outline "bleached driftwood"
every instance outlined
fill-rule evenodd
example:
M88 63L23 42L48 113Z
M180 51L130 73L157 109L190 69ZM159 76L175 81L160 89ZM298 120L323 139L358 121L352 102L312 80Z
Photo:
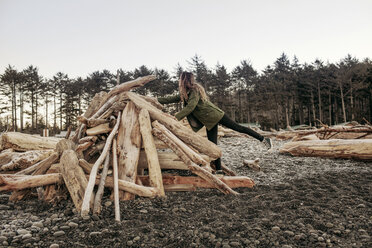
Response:
M118 139L114 138L112 147L113 161L113 179L114 197L115 215L115 219L116 221L120 221L120 213L119 194L118 173L117 151L117 140Z
M84 196L88 182L86 178L83 169L79 165L79 161L76 152L71 150L67 150L62 153L61 160L61 171L64 181L72 199L77 210L80 211L82 206Z
M38 176L26 175L16 175L0 174L0 191L19 190L30 188L43 186L53 184L57 184L62 182L63 180L61 174L55 173L56 174L36 175Z
M94 136L100 134L104 134L109 132L113 129L109 126L109 123L103 123L105 124L101 124L92 128L86 130L86 134L89 136Z
M15 151L23 152L33 150L49 150L55 148L60 139L52 137L41 137L39 136L16 132L5 132L0 137L0 150L9 149L11 148Z
M259 165L259 158L257 158L253 160L245 160L244 159L243 164L256 171L260 171L261 169L261 167Z
M108 152L105 159L103 168L101 174L100 178L100 182L97 190L94 202L93 211L93 213L98 215L101 211L101 200L103 195L105 183L108 172L109 165L110 159L110 152Z
M334 139L329 140L315 140L303 141L289 142L283 145L280 150L280 153L288 153L295 156L314 156L319 157L342 158L349 159L364 160L368 161L372 160L372 139L350 140Z
M126 106L123 112L121 123L119 129L117 138L119 158L118 163L118 167L119 179L125 180L129 182L136 182L137 168L141 144L141 136L139 127L138 116L135 107L133 103L129 102ZM121 200L129 200L134 199L134 195L126 192L119 194Z
M111 143L118 129L120 122L121 113L119 111L118 120L115 126L111 132L107 139L106 144L101 155L97 160L93 166L90 174L88 184L85 191L83 202L81 210L81 215L84 216L88 214L89 212L90 207L90 203L97 174L98 169L99 167L102 163L108 151L111 146Z
M40 161L45 159L50 156L53 152L53 150L32 150L20 153L18 152L12 152L12 150L6 150L0 154L0 160L1 162L0 167L0 171L12 171L21 169L21 170L29 167L35 164Z
M151 130L152 130L150 117L148 111L144 109L142 109L139 114L140 131L141 131L144 146L148 164L149 175L150 179L150 184L151 186L159 189L160 196L165 196L162 180L162 175L157 151Z

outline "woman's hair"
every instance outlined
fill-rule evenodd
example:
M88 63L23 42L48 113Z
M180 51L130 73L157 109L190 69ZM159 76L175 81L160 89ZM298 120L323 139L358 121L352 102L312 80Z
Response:
M208 97L204 89L200 84L195 81L195 79L194 75L190 72L188 72L184 71L180 76L179 83L179 88L181 100L183 102L188 100L188 93L189 93L191 89L196 89L199 93L202 100L203 101L208 100Z

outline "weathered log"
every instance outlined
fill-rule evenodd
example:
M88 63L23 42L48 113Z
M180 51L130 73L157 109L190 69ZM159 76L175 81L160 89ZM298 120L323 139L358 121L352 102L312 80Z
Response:
M77 146L73 141L66 139L61 139L57 144L55 149L59 154L60 156L66 150L76 150Z
M152 119L158 121L169 129L173 133L187 144L192 146L200 152L207 155L212 159L216 159L221 157L222 153L220 148L215 144L207 139L191 131L186 127L169 115L164 113L160 110L153 106L143 99L135 94L131 92L126 92L131 101L139 108L148 110L149 113Z
M80 139L78 142L80 144L86 143L87 142L91 142L95 143L97 141L98 137L96 136L85 136L85 137Z
M89 136L93 136L95 135L107 133L111 131L112 129L109 125L109 123L104 123L106 124L102 124L86 130L86 134Z
M94 165L89 163L84 159L79 159L79 165L83 170L86 174L90 174L93 166Z
M61 202L59 201L63 200L67 199L68 194L69 194L67 189L65 186L64 182L60 183L62 184L53 184L45 186L44 196L44 200L47 202L54 203ZM53 164L45 174L61 173L62 170L60 164Z
M148 164L149 175L150 179L150 184L151 186L159 189L160 195L158 196L165 196L162 180L161 168L160 167L158 155L157 151L151 130L152 130L150 117L148 111L144 109L142 109L139 114L140 131L141 131L144 146Z
M312 156L321 157L340 158L360 160L364 160L368 161L372 160L372 139L351 140L334 139L330 140L315 140L303 141L289 142L283 145L280 150L280 153L288 153L294 156Z
M106 177L107 177L109 164L110 160L110 152L108 152L105 160L102 172L101 171L100 181L96 194L93 207L93 213L98 215L101 211L101 200L103 195Z
M84 195L88 182L86 178L83 169L79 165L79 161L76 152L71 150L67 150L63 152L60 160L61 168L61 172L63 176L65 184L68 190L76 208L79 212L81 209Z
M244 159L243 164L256 171L260 171L261 169L261 167L259 165L259 158L254 159L256 160L245 160Z
M177 184L173 185L169 184L171 185L164 185L164 190L168 192L175 192L192 191L196 191L197 188L194 185L190 184Z
M160 124L158 121L154 121L152 124L153 126L162 131L162 133L168 137L170 139L190 158L195 164L207 166L210 163L205 160L197 153L180 140L180 139L168 130L165 126Z
M20 190L23 189L43 186L52 184L61 183L63 180L61 174L56 173L54 174L38 175L34 176L28 175L13 175L9 176L8 174L0 174L0 182L2 186L0 186L0 191Z
M290 141L297 141L312 140L320 140L318 136L315 134L309 134L311 135L301 136L296 136Z
M221 161L221 168L224 172L226 175L231 176L236 176L237 174L232 170L228 167Z
M154 127L152 133L164 142L169 145L169 146L183 161L189 168L193 173L208 181L209 182L222 192L226 194L230 193L235 195L239 194L238 193L234 191L228 186L211 173L200 167L191 161L189 157L183 152L183 150L178 147L177 146L174 142L165 135L164 135L162 131Z
M23 169L27 168L50 156L53 152L53 150L35 150L23 152L22 153L16 152L11 152L11 150L7 150L7 151L1 153L0 155L0 159L3 164L0 164L0 171L9 171Z
M185 163L173 152L158 152L158 156L159 162L161 169L168 169L183 170L187 170L189 169ZM148 167L147 157L144 151L141 151L138 166L138 170L145 169L149 168Z
M107 141L102 153L93 166L90 174L88 184L85 191L81 212L82 216L87 215L89 212L90 207L90 203L97 174L98 169L101 164L106 156L108 151L111 146L112 139L113 139L118 129L120 122L121 113L119 113L118 120L115 126L108 137Z
M157 188L151 187L141 186L131 182L129 182L125 180L118 179L118 188L123 191L128 192L134 195L138 195L139 196L153 198L160 194L159 193ZM114 184L113 177L109 176L106 179L105 186L110 188L114 188ZM96 179L95 184L98 185L101 179L97 178Z
M168 147L164 142L160 140L156 137L153 137L155 145L157 149L167 149ZM142 147L140 148L144 148L144 144L142 142Z
M214 188L216 187L204 179L199 177L188 177L171 175L167 174L163 174L162 178L163 180L163 184L165 188L170 185L191 185L198 188ZM218 178L231 188L241 188L245 187L247 188L251 188L255 185L253 180L247 177L243 176L222 176ZM149 176L139 176L139 177L145 186L149 185Z
M145 96L138 95L141 97L145 100L147 101L155 107L159 109L160 110L164 109L163 108L163 105L158 102L157 98L153 97Z
M19 175L29 175L33 173L34 171L40 167L49 167L59 159L58 153L52 153L50 156L39 162L16 173L14 174ZM42 174L44 174L43 172Z
M39 136L16 132L9 132L3 133L0 137L0 150L8 149L10 148L16 151L22 152L26 151L35 150L49 150L55 148L60 139L52 137L41 137Z
M118 173L117 151L117 140L118 139L114 138L112 147L113 159L113 179L114 197L115 215L115 220L120 222L120 213L119 194Z
M125 180L129 182L135 182L137 174L137 167L138 163L141 144L141 136L140 132L138 119L138 115L136 111L135 106L131 101L126 106L123 112L120 128L119 128L117 140L119 157L118 164L119 179ZM134 195L125 192L120 194L120 200L129 200L134 199Z
M134 80L123 83L119 85L118 85L108 92L106 99L110 99L112 96L117 95L123 92L128 91L135 88L143 86L147 83L152 81L156 79L156 76L154 75L147 75L149 76L140 77Z
M101 119L91 118L89 119L83 116L79 116L78 115L77 120L83 124L84 124L88 127L94 127L108 122L107 121L106 119Z
M86 150L95 144L93 143L95 142L89 141L78 145L76 149L76 152L82 152Z

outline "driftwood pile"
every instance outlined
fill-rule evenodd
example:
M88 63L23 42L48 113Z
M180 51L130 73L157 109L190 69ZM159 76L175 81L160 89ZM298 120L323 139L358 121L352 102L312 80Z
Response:
M225 176L214 175L211 161L222 156L220 148L161 110L162 106L152 98L141 96L128 90L144 85L156 78L151 75L118 85L108 93L102 92L95 96L84 115L79 118L80 124L74 135L67 134L65 139L41 138L31 141L32 145L25 146L30 142L31 136L18 133L6 133L1 136L0 172L5 174L0 174L0 191L12 191L11 200L19 200L31 192L31 188L36 188L39 198L48 201L57 201L70 195L76 208L83 215L100 213L102 195L105 187L112 189L112 194L115 204L115 219L120 220L119 200L132 200L136 195L144 197L163 197L166 191L189 191L198 188L215 188L226 194L239 194L231 188L244 187L253 187L254 183L250 178L237 176L224 165ZM165 169L189 170L197 176L181 176L163 173Z

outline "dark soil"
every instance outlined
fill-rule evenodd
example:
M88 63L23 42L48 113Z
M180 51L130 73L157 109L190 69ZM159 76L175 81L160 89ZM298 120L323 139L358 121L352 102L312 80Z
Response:
M244 247L372 247L372 163L314 158L297 158L278 154L278 148L269 154L256 140L242 138L224 138L219 142L224 152L223 161L241 175L252 177L257 185L252 189L237 189L241 194L236 197L223 194L216 190L199 190L195 192L179 192L167 193L166 199L151 199L139 198L135 200L121 203L121 223L115 223L113 207L107 193L103 201L104 205L102 215L83 219L75 212L71 201L65 201L56 206L47 205L34 198L15 203L8 202L8 194L0 195L1 232L0 245L18 247ZM261 172L254 172L242 164L243 159L251 159L260 158ZM275 142L277 148L282 142Z

